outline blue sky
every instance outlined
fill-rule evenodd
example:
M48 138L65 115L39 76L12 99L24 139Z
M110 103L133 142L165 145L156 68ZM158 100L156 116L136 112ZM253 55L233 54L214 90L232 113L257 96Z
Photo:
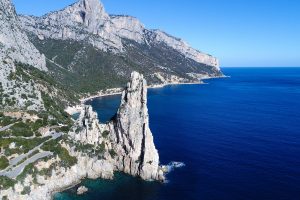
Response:
M102 0L107 12L111 14L126 14L134 16L140 19L147 28L159 28L173 35L184 39L195 48L213 55L219 58L222 66L251 66L255 67L262 66L300 66L300 0ZM66 6L76 1L74 0L13 0L18 13L37 15L42 15L50 11L61 9Z

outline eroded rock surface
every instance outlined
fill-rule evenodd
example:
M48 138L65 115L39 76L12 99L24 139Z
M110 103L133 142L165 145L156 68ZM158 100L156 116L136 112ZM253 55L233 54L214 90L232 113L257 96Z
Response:
M117 167L118 169L130 174L139 176L145 179L164 180L163 174L159 166L159 156L154 144L153 136L149 127L149 117L147 105L147 87L146 81L140 73L133 72L131 76L131 81L127 84L127 88L122 94L121 104L119 109L112 122L109 123L110 136L112 140L118 156L117 161Z

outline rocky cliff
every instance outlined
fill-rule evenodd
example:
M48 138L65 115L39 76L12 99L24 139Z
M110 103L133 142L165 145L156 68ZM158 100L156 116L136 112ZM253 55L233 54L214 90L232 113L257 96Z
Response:
M28 16L20 15L20 20L23 28L28 34L30 39L40 51L46 55L49 69L59 81L70 87L78 92L89 92L93 93L103 89L123 86L129 78L132 71L138 71L142 73L150 85L165 84L161 80L160 76L169 83L172 83L171 75L181 82L196 82L200 79L194 77L189 74L195 74L199 77L205 76L212 77L221 76L218 59L208 54L199 51L193 48L181 39L172 36L160 30L151 30L146 28L137 18L123 15L110 15L106 12L102 3L98 0L79 0L79 1L61 10L49 13L41 17ZM71 75L77 82L68 79ZM86 77L89 77L90 81L86 81ZM160 74L159 78L156 74Z
M139 176L145 179L163 180L163 174L159 166L159 156L153 141L153 136L149 127L149 118L147 106L147 94L146 81L143 76L134 71L131 76L131 80L127 85L127 87L122 94L121 103L120 107L112 122L109 123L110 137L113 142L114 149L116 150L117 155L117 167L118 169L130 174Z
M77 127L80 127L80 129L76 130L70 134L77 141L88 144L101 144L103 140L101 134L104 130L103 125L100 125L98 118L97 113L93 112L92 107L90 106L83 106L82 110L76 123Z
M21 108L28 107L35 110L43 108L41 94L37 86L31 82L27 81L27 82L21 80L19 67L16 63L21 63L33 66L37 69L44 71L47 71L45 58L35 47L29 40L25 32L20 27L19 20L13 7L10 0L1 0L0 3L0 75L0 108Z
M16 61L24 63L29 64L41 70L47 71L46 64L44 55L40 54L38 50L35 47L29 40L27 36L24 31L20 27L19 20L17 16L14 8L10 0L0 0L0 22L1 20L0 27L1 30L0 35L0 55L3 62L9 62Z
M147 106L147 86L146 81L142 75L136 72L132 72L130 81L122 94L120 107L112 120L106 124L100 124L96 113L92 111L92 107L88 106L84 106L77 121L76 125L81 128L69 133L75 140L85 144L100 145L114 152L113 155L104 154L105 159L113 158L113 162L117 170L136 176L138 176L146 180L164 180L164 176L159 164L159 156L154 144L153 136L149 127L149 118Z

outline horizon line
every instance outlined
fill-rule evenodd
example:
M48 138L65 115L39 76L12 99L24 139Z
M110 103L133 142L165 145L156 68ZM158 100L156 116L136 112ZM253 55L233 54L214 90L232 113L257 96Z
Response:
M300 68L300 66L220 66L220 68Z

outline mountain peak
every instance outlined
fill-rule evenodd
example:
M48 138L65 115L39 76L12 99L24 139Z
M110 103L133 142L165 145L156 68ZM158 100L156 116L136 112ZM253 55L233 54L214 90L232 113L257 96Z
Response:
M61 10L44 15L42 19L45 22L49 24L55 24L61 27L73 27L79 24L85 25L89 31L96 34L98 29L108 20L109 20L109 16L106 12L102 3L98 0L79 0L79 1Z
M82 23L83 23L88 27L93 30L97 28L99 24L103 24L103 22L109 18L109 16L105 11L104 7L100 1L98 0L81 0L76 4L75 5L74 9L75 13L73 14L78 15L78 16Z
M79 0L79 4L80 2L86 9L87 7L94 8L100 6L102 6L103 8L102 2L101 4L99 0Z

